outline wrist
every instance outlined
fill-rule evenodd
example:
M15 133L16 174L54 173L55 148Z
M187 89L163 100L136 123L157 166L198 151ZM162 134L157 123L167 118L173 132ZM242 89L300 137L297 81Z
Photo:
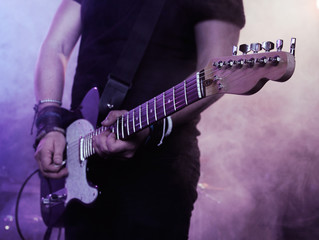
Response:
M59 132L65 136L65 130L71 123L77 119L79 119L81 116L80 112L71 112L63 108L57 106L49 105L51 106L46 106L41 109L40 111L36 111L35 121L35 125L37 129L36 140L35 138L34 148L36 148L42 138L50 132Z

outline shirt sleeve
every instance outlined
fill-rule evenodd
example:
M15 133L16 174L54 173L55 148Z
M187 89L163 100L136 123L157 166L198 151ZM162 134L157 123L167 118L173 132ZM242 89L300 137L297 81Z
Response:
M189 0L190 6L189 4L191 15L195 23L202 21L213 19L225 21L230 22L242 28L245 24L245 20L244 9L242 0Z

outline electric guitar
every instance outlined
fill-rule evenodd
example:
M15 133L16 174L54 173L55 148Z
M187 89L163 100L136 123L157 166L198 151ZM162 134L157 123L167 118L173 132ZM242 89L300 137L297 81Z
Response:
M269 80L281 82L288 80L293 74L295 67L295 40L293 37L290 48L290 52L286 52L282 51L282 42L277 40L277 51L270 52L274 48L274 44L270 42L265 42L262 44L241 45L239 49L245 54L237 55L237 48L233 49L233 56L221 57L217 59L212 59L205 68L173 87L144 103L136 107L120 117L117 120L110 128L102 127L95 130L93 126L89 121L82 119L75 121L67 128L66 135L67 146L66 155L66 163L69 173L67 177L62 179L47 179L42 177L41 186L41 210L44 221L48 226L56 226L62 222L61 218L65 208L68 203L73 200L81 201L84 204L89 204L95 201L99 194L97 186L91 186L88 182L86 176L87 159L95 153L92 143L92 136L98 135L107 130L110 130L116 134L117 139L125 139L135 133L201 99L216 94L230 94L249 95L258 92L264 85ZM252 49L254 54L246 54ZM263 48L265 51L259 53Z

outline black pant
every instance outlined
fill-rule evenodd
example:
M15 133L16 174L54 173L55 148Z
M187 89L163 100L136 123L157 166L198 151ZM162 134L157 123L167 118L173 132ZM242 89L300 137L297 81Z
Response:
M66 216L66 239L76 240L81 239L130 240L154 240L158 239L165 240L184 240L188 239L188 232L193 205L197 197L195 184L185 180L191 176L181 176L182 173L175 167L176 163L175 159L168 160L166 158L165 162L161 161L156 163L136 162L125 162L118 164L111 164L107 166L96 164L94 167L94 179L98 182L102 192L97 201L91 207L86 207L78 203L71 203L68 208ZM198 178L193 181L197 182Z

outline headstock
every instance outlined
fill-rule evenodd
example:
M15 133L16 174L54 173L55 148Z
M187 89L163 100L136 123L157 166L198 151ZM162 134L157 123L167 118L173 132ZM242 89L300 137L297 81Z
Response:
M248 95L253 94L260 90L268 80L283 82L288 80L293 74L295 67L295 52L296 38L291 38L290 53L282 51L283 45L283 40L277 40L276 45L277 51L273 51L275 44L271 42L255 43L248 45L244 44L240 45L239 49L244 55L237 55L237 47L233 47L233 56L229 56L211 60L207 66L200 73L203 91L206 96L219 93L223 94L227 93L231 94ZM252 50L253 54L247 54Z

